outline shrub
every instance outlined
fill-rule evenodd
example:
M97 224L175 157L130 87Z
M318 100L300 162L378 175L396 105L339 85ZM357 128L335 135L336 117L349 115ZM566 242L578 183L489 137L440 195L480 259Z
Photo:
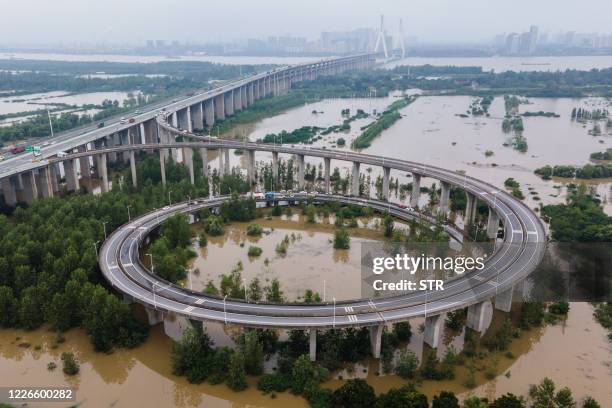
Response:
M248 250L248 256L251 257L257 257L261 255L263 251L262 248L255 246L250 246Z
M72 352L65 352L61 354L61 359L63 363L63 372L68 375L72 376L78 373L80 369L79 364Z
M246 234L249 236L259 236L262 234L263 230L261 226L257 224L249 224L246 230Z

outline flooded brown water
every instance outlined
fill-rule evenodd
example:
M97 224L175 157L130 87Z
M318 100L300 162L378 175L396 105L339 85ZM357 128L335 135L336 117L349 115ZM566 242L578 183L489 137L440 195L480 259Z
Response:
M164 334L162 324L152 327L149 339L141 346L132 350L119 350L109 355L94 352L83 330L71 330L66 335L66 341L56 349L51 349L52 333L44 329L28 332L20 330L0 330L0 376L3 386L69 386L77 388L77 401L84 407L126 407L140 406L163 407L307 407L305 400L287 393L278 394L275 399L262 395L256 388L255 378L249 378L249 389L236 394L223 385L191 385L183 378L172 375L170 363L171 340ZM477 388L469 390L462 385L466 372L466 367L457 367L455 380L426 381L418 388L430 397L442 390L451 390L465 397L471 393L491 397L508 392L527 395L529 385L549 376L560 386L570 386L577 401L586 395L591 395L604 405L612 399L612 392L609 386L612 376L611 346L606 337L606 331L592 319L592 306L586 303L572 303L568 318L564 323L524 332L520 339L514 340L509 348L517 359L511 360L501 354L485 359L484 366L497 359L497 378L487 381L481 371L476 373ZM364 377L379 393L403 385L406 381L394 375L376 375L380 370L379 364L373 359L339 373L343 378ZM61 371L60 354L65 351L73 351L81 363L80 373L74 377L67 377ZM422 336L417 329L420 320L413 320L412 325L414 335L408 347L420 356L422 352ZM323 385L333 389L341 385L342 381L335 379ZM47 371L47 364L52 361L59 365L54 371ZM45 403L31 406L64 406L60 404ZM452 342L458 349L461 345L461 339ZM493 321L499 321L504 317L497 313ZM30 348L19 347L23 343L30 343Z

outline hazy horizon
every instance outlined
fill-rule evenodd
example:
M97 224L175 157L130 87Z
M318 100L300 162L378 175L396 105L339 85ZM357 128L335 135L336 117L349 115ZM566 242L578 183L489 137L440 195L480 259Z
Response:
M403 19L404 36L417 36L422 42L475 42L490 41L495 34L528 31L530 24L539 26L541 32L557 33L561 31L594 32L610 32L608 16L612 14L612 2L601 0L590 2L588 8L578 2L544 0L536 2L523 0L511 2L476 0L461 3L450 0L418 0L403 4L393 1L338 0L332 1L313 0L307 3L290 3L286 1L270 0L255 2L243 1L204 3L196 0L160 1L133 0L129 1L108 0L104 2L84 2L76 0L57 0L50 2L24 0L17 3L5 3L0 21L0 45L36 44L113 43L140 43L152 39L204 42L227 41L250 38L262 38L272 35L292 35L316 39L322 31L340 31L366 27L377 28L380 14L385 15L387 34L397 34L399 17ZM577 18L582 13L586 18Z

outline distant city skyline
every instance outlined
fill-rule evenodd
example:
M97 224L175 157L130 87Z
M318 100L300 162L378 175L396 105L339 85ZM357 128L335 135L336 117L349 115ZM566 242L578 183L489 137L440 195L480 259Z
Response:
M23 0L5 5L0 20L0 45L29 45L119 44L145 45L150 40L208 43L237 41L251 39L266 39L270 36L285 37L302 37L309 41L319 38L321 32L336 32L351 31L358 28L377 29L380 13L386 16L386 31L388 35L395 35L402 17L405 36L418 37L421 43L487 43L500 33L524 32L532 25L547 33L570 32L592 33L599 31L604 32L609 27L608 16L612 14L612 1L595 0L590 3L588 17L583 4L566 1L537 1L492 2L485 0L475 0L460 3L453 0L424 1L418 0L407 3L384 0L378 2L339 0L331 1L313 0L307 3L292 3L289 8L286 2L278 0L215 2L204 2L193 0L181 0L170 2L135 0L128 1L108 0L104 2L80 2L73 0L56 0L52 2Z

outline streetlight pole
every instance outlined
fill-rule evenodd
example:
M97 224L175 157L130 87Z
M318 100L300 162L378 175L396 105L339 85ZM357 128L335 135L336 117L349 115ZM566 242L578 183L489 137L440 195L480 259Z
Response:
M106 228L107 221L103 221L105 222L102 222L104 231L104 237L105 241L107 239L107 235Z
M171 190L169 190L168 193L168 197L169 205L173 205L171 203L171 195L170 197Z
M333 328L335 328L336 314L336 300L334 296L333 301L333 306L334 304L333 311Z
M128 205L125 207L127 207L128 215L128 220L130 223L131 219L130 208L132 206Z
M227 294L226 294L223 299L224 316L224 321L227 326L227 319L226 306L226 302Z
M323 300L325 303L326 297L326 281L324 278L323 283Z
M96 255L96 259L98 259L98 255L97 244L100 242L98 241L97 241L93 243L94 247L94 250Z

